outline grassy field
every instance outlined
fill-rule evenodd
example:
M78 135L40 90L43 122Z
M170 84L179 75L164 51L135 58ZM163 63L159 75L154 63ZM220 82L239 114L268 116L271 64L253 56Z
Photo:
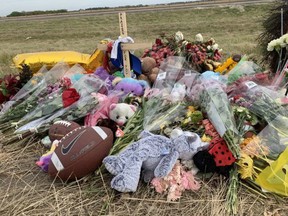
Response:
M160 12L127 13L128 33L136 42L154 42L160 33L164 32L169 35L179 31L183 33L185 38L193 40L196 33L201 33L207 41L212 36L223 50L225 54L237 53L244 54L257 53L257 45L256 38L262 30L261 22L270 6L266 5L250 6L221 7L210 9L195 9ZM10 72L9 66L12 62L12 57L19 53L46 51L67 50L71 50L91 54L96 47L99 41L105 38L117 39L119 33L118 14L113 15L101 15L97 16L68 18L33 21L4 21L0 22L1 33L0 36L0 71L5 73Z
M16 143L0 148L0 215L130 215L229 215L225 211L225 196L227 188L227 183L225 179L216 175L208 179L200 179L202 186L199 192L186 192L179 202L166 202L165 196L160 195L146 185L142 184L136 193L121 194L111 190L109 184L112 177L106 173L98 175L88 176L80 181L67 184L52 180L34 165L35 160L46 151L37 140L25 140L25 146L20 146ZM256 40L258 36L262 31L262 22L272 4L264 4L252 6L222 7L207 9L196 9L160 12L153 12L133 14L127 13L128 30L129 36L133 37L136 42L153 42L160 33L165 32L169 35L181 31L187 39L193 40L196 33L202 33L205 39L213 37L222 49L225 57L234 53L254 55L256 59L260 57L259 47ZM87 17L78 17L66 19L57 19L34 21L14 21L0 22L0 73L16 72L10 66L12 62L12 57L19 53L44 51L71 50L86 53L92 53L100 40L106 38L117 39L119 33L118 14ZM250 191L241 185L239 193L238 215L262 215L269 216L287 215L287 200L272 196L266 197ZM141 55L141 50L137 53Z

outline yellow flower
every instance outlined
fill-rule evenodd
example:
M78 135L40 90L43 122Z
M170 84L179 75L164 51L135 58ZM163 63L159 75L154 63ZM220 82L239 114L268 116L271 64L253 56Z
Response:
M195 107L193 106L188 106L188 110L186 116L189 117L193 114L192 113L196 111Z
M185 125L190 123L191 122L191 118L187 118L183 120L183 124Z
M248 155L252 158L256 156L257 157L261 155L262 156L264 156L268 154L269 152L269 150L267 146L261 145L261 139L257 136L255 135L249 138L245 138L240 144L240 148L242 149L242 152Z
M253 167L253 162L252 158L248 155L244 153L241 153L241 156L237 163L239 166L238 173L239 171L240 177L240 178L244 179L249 178L254 178L258 175L257 174Z
M207 136L204 134L201 139L202 142L210 142L211 140L212 139L208 136Z
M32 80L31 82L34 86L35 84L36 86L37 82L36 80Z

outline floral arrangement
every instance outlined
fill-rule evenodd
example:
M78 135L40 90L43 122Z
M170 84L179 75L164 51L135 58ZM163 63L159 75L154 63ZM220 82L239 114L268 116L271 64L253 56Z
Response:
M29 81L32 77L32 72L28 66L27 65L23 65L22 70L20 73L15 75L11 74L6 75L2 78L0 80L0 104L2 104L7 101L8 101L13 98L14 95Z
M161 193L167 193L167 201L174 201L181 198L182 193L186 190L190 190L195 191L199 190L201 185L200 184L196 179L191 171L187 171L183 165L178 161L177 161L169 175L162 178L154 178L151 182L152 187L155 188L156 192Z
M155 43L152 47L152 49L146 49L142 57L150 56L156 60L158 67L162 61L169 56L179 56L183 57L187 60L187 64L191 66L195 70L201 72L208 70L212 70L217 68L220 64L221 56L219 46L212 37L209 41L204 41L203 37L200 33L195 36L195 40L184 39L182 32L178 32L171 36L168 36L164 33L160 35L160 38L157 38Z

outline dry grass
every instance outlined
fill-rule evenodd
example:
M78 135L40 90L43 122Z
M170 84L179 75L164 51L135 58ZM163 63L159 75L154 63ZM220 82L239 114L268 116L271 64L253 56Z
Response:
M0 215L111 215L161 215L165 216L170 215L227 215L225 207L225 196L227 188L227 183L225 178L216 175L209 178L199 177L202 185L200 190L196 192L185 192L180 201L176 202L167 202L165 196L158 194L147 185L141 183L136 193L132 193L122 194L112 190L109 185L111 177L108 173L101 173L98 175L90 175L78 181L67 183L52 179L49 176L38 169L34 162L45 151L36 140L27 140L20 145L16 143L5 147L0 150L0 198ZM271 196L267 198L251 192L241 185L239 192L239 198L238 215L286 215L288 207L286 206L287 200Z
M76 182L67 183L51 179L34 164L37 158L46 151L36 140L25 140L24 145L17 143L0 148L0 215L129 215L227 215L225 208L225 196L227 188L227 182L223 177L215 176L208 179L200 178L203 187L197 192L186 192L179 202L167 202L164 195L159 195L147 185L141 184L136 193L122 194L112 190L109 185L112 176L107 173L102 173L98 175L88 176ZM129 34L138 42L152 41L162 32L172 34L179 30L183 32L184 36L189 39L193 39L195 34L201 32L206 39L213 36L227 55L235 52L258 55L256 39L262 29L261 20L271 5L260 5L258 6L205 9L200 9L163 12L155 12L132 14L127 14L128 28ZM10 66L12 57L18 53L57 50L73 50L86 53L92 53L100 39L108 37L114 39L118 36L118 15L102 15L98 16L65 19L30 21L22 21L0 22L0 72L5 73L16 72ZM238 215L286 215L287 209L287 200L272 196L265 198L241 186L239 192L239 198Z

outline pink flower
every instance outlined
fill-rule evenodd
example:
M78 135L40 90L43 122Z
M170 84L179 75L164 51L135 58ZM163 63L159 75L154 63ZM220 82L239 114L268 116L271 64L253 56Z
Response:
M182 183L183 187L187 190L199 190L200 188L200 183L196 181L191 171L185 172L185 170L182 174Z
M153 178L153 180L151 182L152 186L155 188L156 192L161 193L162 193L167 190L168 186L167 181L166 183L163 179L159 178Z
M66 77L63 77L60 81L60 85L65 88L67 89L71 87L70 86L72 85L71 79L70 81L70 78Z
M190 171L185 171L183 165L178 161L177 161L172 170L168 175L163 178L154 178L151 182L152 185L158 193L162 193L168 190L167 200L170 201L174 201L180 198L182 194L185 190L196 190L200 189L200 183L197 182L194 177L192 172Z
M184 190L185 189L180 187L182 186L178 185L171 185L171 186L168 193L167 200L168 201L176 201L176 200L181 198L182 193Z

